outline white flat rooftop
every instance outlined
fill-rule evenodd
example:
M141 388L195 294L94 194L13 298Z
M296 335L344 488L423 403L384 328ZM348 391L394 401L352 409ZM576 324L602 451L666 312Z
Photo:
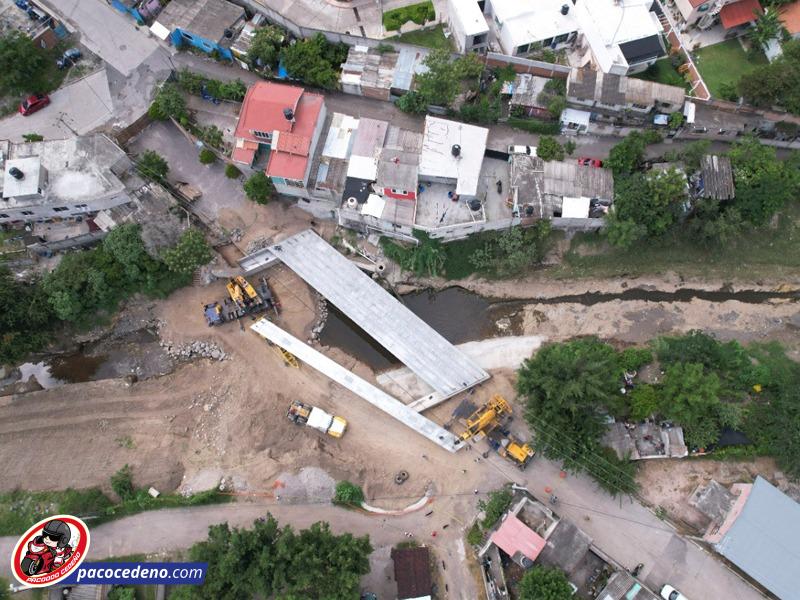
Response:
M375 386L368 382L275 325L265 318L250 326L255 332L290 352L299 359L308 364L341 385L448 451L455 452L460 448L460 441L457 437Z
M26 157L28 158L11 159L6 161L2 193L7 198L13 198L19 196L26 196L35 194L39 191L40 173L42 165L39 157ZM23 178L18 180L10 174L10 170L15 167L23 173Z
M461 25L464 35L469 36L479 35L488 32L488 25L478 4L475 0L451 0L451 4L455 9L455 14L451 15L451 18L456 18Z
M488 135L488 129L426 115L422 152L420 156L418 173L420 178L430 177L439 179L456 180L456 193L465 196L476 196ZM454 156L452 148L457 145L460 147L459 156Z
M472 361L341 254L311 230L306 230L270 247L273 253L299 276L332 303L369 335L426 382L445 399L488 379L489 374Z

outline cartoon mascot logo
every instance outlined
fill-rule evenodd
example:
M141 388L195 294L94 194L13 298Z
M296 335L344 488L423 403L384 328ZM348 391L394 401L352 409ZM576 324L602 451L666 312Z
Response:
M43 587L52 585L65 578L81 564L85 558L89 547L90 539L88 527L81 519L68 515L57 515L40 521L28 530L18 541L12 555L12 571L16 579L25 586Z

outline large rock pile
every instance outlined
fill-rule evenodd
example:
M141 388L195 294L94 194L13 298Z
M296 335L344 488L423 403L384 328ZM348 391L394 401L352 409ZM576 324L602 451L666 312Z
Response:
M212 343L200 341L196 341L185 344L177 344L162 341L160 345L170 357L180 360L186 360L194 358L207 358L220 361L227 359L227 354L218 346Z

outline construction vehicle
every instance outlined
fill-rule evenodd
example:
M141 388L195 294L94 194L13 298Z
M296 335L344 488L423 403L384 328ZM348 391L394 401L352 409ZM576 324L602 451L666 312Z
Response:
M203 306L205 316L208 326L221 325L224 321L223 310L221 305L217 301Z
M243 276L237 276L230 279L226 285L227 290L230 297L241 313L236 316L241 316L245 314L250 314L264 308L264 302L255 290Z
M508 402L502 396L496 395L482 407L473 412L466 421L467 429L461 434L460 439L464 442L480 433L487 433L499 425L501 417L511 414L512 410Z
M278 316L280 309L280 304L277 298L270 288L268 280L266 277L261 277L258 288L258 292L265 304L267 309L273 309Z
M528 443L523 443L511 436L502 440L497 450L498 454L518 466L521 470L525 469L534 456L535 452Z
M311 427L336 438L341 438L345 431L347 426L347 421L340 417L334 416L319 408L304 404L297 400L292 402L287 413L287 417L296 424L302 424Z

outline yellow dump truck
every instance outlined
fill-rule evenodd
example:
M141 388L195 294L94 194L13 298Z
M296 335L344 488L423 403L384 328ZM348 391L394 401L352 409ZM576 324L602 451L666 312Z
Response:
M534 456L535 452L528 443L523 443L510 436L501 442L497 450L500 455L518 466L521 470L525 469Z
M311 427L336 438L341 438L347 427L347 422L344 418L332 415L321 409L316 407L304 404L296 400L292 402L287 413L287 417L293 422Z

